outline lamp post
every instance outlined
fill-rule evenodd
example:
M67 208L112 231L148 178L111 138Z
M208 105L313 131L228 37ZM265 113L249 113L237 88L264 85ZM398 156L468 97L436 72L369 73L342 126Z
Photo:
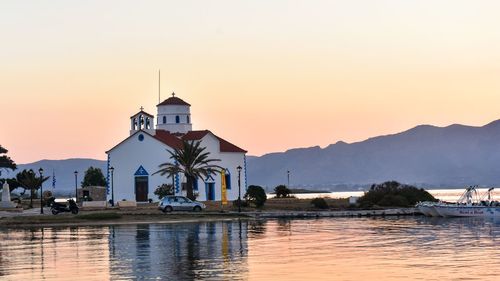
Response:
M241 179L241 173L242 167L240 166L237 167L238 175L238 212L241 213Z
M290 188L290 172L288 169L287 174L287 188Z
M75 178L75 202L77 202L77 194L78 196L77 189L77 185L78 187L77 181L78 171L75 170L74 172Z
M111 173L111 204L114 208L114 167L110 167L109 169Z
M43 207L43 169L41 168L39 169L40 179L40 206L40 214L44 214Z

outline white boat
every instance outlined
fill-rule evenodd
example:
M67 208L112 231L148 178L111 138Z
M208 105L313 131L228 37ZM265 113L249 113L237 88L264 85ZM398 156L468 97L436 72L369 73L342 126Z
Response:
M500 217L500 202L492 201L491 193L494 188L490 188L484 196L480 199L475 186L469 187L455 204L440 202L422 202L417 204L417 207L421 213L427 216L456 217Z
M500 217L500 207L473 205L468 206L466 205L454 205L456 206L450 205L449 206L443 205L438 205L434 207L441 216L446 217Z

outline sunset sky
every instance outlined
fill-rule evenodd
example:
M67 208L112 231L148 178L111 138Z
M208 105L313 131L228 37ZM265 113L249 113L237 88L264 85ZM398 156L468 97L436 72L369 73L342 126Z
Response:
M45 159L61 159L79 157L105 159L105 151L128 136L129 118L143 106L147 112L155 114L158 101L158 69L162 69L162 97L167 98L172 91L190 104L194 129L206 129L248 150L251 156L299 147L324 146L341 140L349 142L360 141L372 136L399 132L420 124L444 126L455 123L483 125L500 117L500 1L416 1L376 1L372 0L318 1L235 1L66 1L0 1L0 95L1 109L0 144L9 150L9 155L19 164Z

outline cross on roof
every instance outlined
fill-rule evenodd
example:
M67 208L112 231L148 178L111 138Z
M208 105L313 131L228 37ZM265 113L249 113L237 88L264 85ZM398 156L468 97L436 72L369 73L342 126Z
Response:
M143 105L142 107L141 105L140 110L143 111L144 107L143 109Z
M175 97L175 92L172 92L172 97Z

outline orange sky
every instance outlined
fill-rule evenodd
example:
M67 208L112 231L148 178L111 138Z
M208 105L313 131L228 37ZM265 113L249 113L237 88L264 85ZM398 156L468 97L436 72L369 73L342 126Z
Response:
M157 99L157 70L161 67L163 98L173 91L192 105L192 119L195 129L208 129L248 150L251 155L317 145L325 146L340 140L351 142L382 134L394 133L421 124L448 125L454 123L481 125L500 118L500 62L499 1L360 1L199 1L14 1L3 3L0 12L0 94L3 120L0 132L0 144L10 150L9 155L19 163L48 159L79 157L105 158L104 152L128 135L129 117L144 106L146 111L155 114Z

